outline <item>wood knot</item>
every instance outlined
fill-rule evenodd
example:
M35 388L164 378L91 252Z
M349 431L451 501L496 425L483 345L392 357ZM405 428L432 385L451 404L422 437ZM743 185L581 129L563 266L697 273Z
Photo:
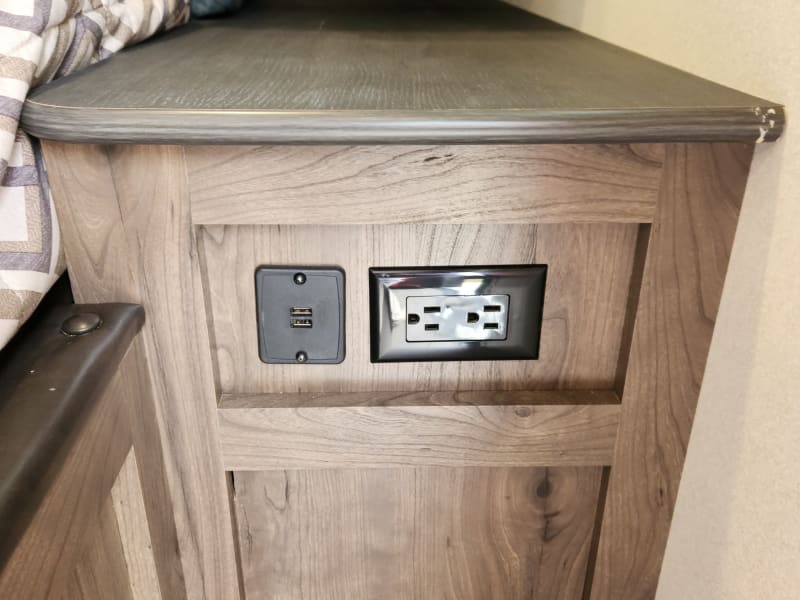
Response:
M545 498L549 496L552 492L552 486L549 480L546 478L540 482L536 489L536 493L539 498Z
M531 409L528 407L518 407L515 409L515 413L518 417L525 418L529 417L532 413Z

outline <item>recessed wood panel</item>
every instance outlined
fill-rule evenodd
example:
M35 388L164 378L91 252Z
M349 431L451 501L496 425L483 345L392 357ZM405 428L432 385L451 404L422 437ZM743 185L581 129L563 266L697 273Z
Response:
M223 393L241 393L446 390L613 389L618 360L638 227L632 224L535 225L266 226L218 226L199 229L206 295L211 317L212 344L218 369L218 389ZM369 358L369 329L368 268L372 266L479 265L545 262L549 266L544 308L540 359L536 361L508 361L371 364ZM258 356L253 274L259 264L339 265L346 270L346 313L347 357L341 365L264 365Z
M567 600L581 598L601 478L601 468L538 468L488 469L413 468L393 469L250 472L234 473L235 497L245 591L249 600L373 600L377 599L516 600L535 598Z

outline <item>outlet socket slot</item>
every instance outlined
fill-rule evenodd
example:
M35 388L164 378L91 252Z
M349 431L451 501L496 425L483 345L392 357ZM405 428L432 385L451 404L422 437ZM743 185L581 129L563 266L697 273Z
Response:
M371 361L376 362L460 360L530 360L538 358L547 265L507 265L483 267L370 268L370 303Z

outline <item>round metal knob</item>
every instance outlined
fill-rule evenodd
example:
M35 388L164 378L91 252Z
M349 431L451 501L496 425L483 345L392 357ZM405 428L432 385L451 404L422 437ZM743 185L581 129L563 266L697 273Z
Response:
M66 335L71 336L80 336L95 330L101 326L102 320L99 315L92 313L84 313L71 316L64 321L61 326L61 332Z

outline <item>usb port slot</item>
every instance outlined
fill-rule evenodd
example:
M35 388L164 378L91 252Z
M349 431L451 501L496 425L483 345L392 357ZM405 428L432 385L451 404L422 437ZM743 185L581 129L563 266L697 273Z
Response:
M439 325L437 324L426 324L425 326L425 330L428 331L438 331L439 329Z
M425 307L424 308L424 313L440 313L442 309L438 306L427 306Z
M290 316L297 317L305 317L303 316L312 317L312 309L309 307L290 307Z
M499 323L484 323L483 329L493 330L497 330L499 327Z
M501 312L501 306L499 305L485 305L484 308L484 312Z
M313 324L312 319L298 318L291 318L290 321L290 326L293 328L311 328Z

